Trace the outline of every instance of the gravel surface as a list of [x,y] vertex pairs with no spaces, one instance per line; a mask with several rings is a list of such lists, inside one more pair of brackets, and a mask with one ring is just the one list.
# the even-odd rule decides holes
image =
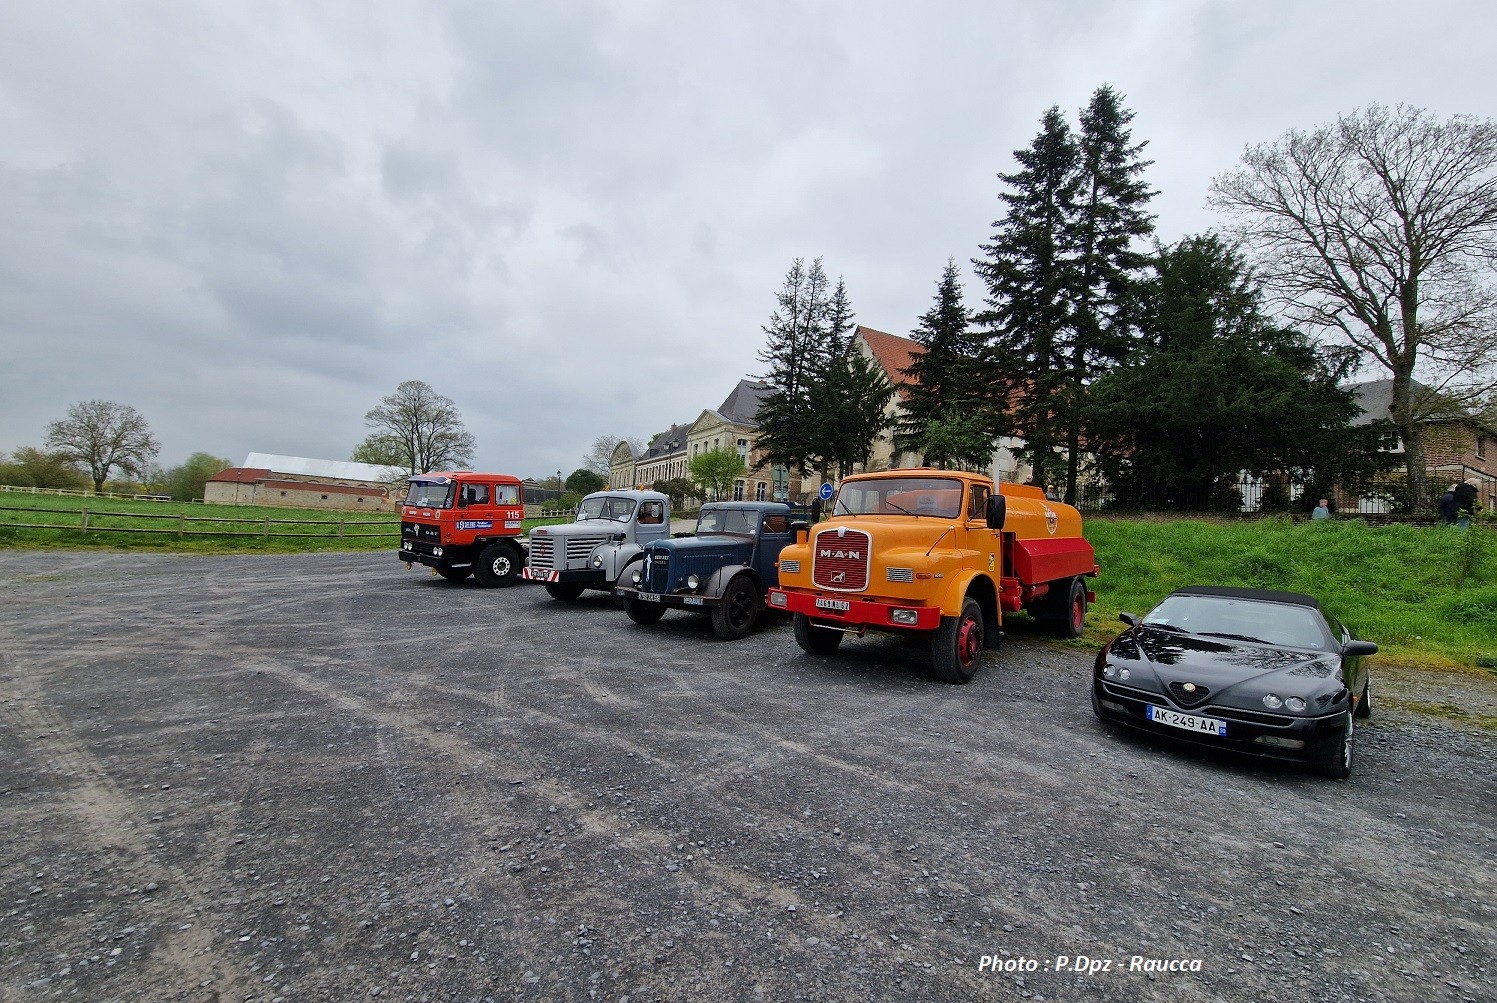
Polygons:
[[1041,640],[1015,617],[997,661],[965,688],[931,682],[925,645],[891,638],[847,642],[834,658],[805,657],[779,618],[740,643],[717,642],[705,617],[670,612],[656,627],[636,627],[602,594],[560,604],[533,586],[491,592],[405,571],[390,554],[185,557],[6,551],[0,557],[0,999],[165,1000],[1121,1000],[1490,1000],[1497,997],[1493,731],[1417,708],[1468,692],[1492,705],[1488,680],[1405,673],[1359,735],[1357,773],[1343,784],[1293,769],[1197,752],[1098,725],[1085,697],[1089,654]]

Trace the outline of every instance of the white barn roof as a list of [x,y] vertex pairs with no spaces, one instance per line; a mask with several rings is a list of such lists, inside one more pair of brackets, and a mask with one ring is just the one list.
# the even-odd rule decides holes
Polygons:
[[268,469],[275,473],[292,474],[315,477],[383,482],[404,478],[408,472],[403,467],[375,465],[357,462],[298,457],[254,452],[248,455],[243,466],[249,468]]

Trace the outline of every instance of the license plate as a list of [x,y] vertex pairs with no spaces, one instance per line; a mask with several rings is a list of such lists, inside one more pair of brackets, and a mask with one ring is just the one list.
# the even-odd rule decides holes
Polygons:
[[850,610],[850,602],[845,600],[840,600],[821,598],[815,600],[815,608],[842,612],[846,612]]
[[636,598],[642,601],[649,602],[661,602],[661,596],[657,594],[645,592],[641,592],[637,594]]
[[700,597],[688,597],[683,600],[685,605],[692,606],[701,606],[704,604],[704,600]]
[[1149,705],[1147,711],[1149,720],[1172,727],[1197,733],[1221,736],[1227,735],[1227,725],[1225,721],[1181,713],[1165,708]]

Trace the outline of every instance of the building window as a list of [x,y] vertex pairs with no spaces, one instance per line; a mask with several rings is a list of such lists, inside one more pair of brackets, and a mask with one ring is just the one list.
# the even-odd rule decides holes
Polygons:
[[284,491],[280,491],[280,496],[282,497],[286,497],[287,493],[287,492],[283,490]]
[[767,484],[762,481],[756,482],[755,500],[761,502],[766,500]]
[[745,488],[745,481],[739,480],[734,483],[734,501],[740,501],[744,500]]
[[328,500],[328,496],[327,494],[323,494],[322,496],[321,494],[321,500]]
[[1486,436],[1478,434],[1476,438],[1475,455],[1477,459],[1486,459]]

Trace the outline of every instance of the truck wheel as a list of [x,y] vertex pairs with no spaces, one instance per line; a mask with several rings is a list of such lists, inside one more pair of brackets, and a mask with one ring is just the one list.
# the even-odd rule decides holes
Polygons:
[[471,576],[473,568],[467,567],[462,568],[438,568],[438,574],[446,580],[454,582],[460,582],[465,580]]
[[663,604],[642,602],[629,597],[624,597],[623,601],[625,610],[629,618],[636,624],[649,625],[657,623],[662,617],[665,610]]
[[1079,638],[1084,631],[1087,608],[1086,588],[1084,583],[1080,577],[1071,579],[1069,587],[1065,594],[1067,600],[1063,609],[1057,610],[1058,616],[1054,628],[1058,636],[1069,638]]
[[806,614],[796,613],[793,620],[795,638],[802,650],[811,655],[829,655],[838,648],[843,638],[842,631],[817,626]]
[[964,601],[961,615],[957,617],[942,617],[941,622],[932,639],[932,658],[934,675],[943,682],[965,684],[973,678],[982,661],[984,627],[981,609],[976,600],[967,597]]
[[481,552],[473,570],[475,579],[479,585],[487,588],[508,587],[517,581],[522,563],[517,550],[513,545],[505,542],[496,542],[488,546]]
[[554,600],[565,601],[575,600],[580,597],[584,591],[584,586],[575,584],[545,583],[545,589]]
[[749,635],[758,617],[760,603],[758,588],[747,575],[740,575],[730,581],[719,604],[712,611],[713,628],[718,637],[724,640],[737,640]]

